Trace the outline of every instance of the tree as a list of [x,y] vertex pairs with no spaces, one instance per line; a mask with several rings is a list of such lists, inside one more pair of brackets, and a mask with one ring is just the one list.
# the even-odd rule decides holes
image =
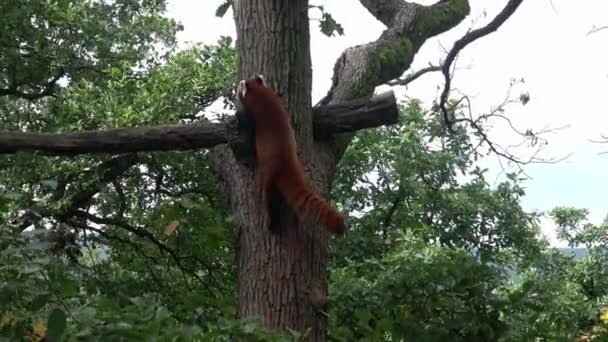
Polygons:
[[[511,301],[502,296],[503,288],[509,288],[508,270],[536,259],[540,248],[536,235],[536,215],[527,213],[520,207],[519,198],[524,195],[519,178],[512,175],[496,187],[489,186],[482,171],[475,166],[476,152],[472,137],[459,126],[451,133],[440,116],[424,111],[417,101],[410,101],[402,110],[399,124],[362,132],[351,143],[340,164],[336,193],[349,212],[359,212],[352,222],[350,234],[336,243],[332,260],[331,285],[332,301],[329,311],[329,335],[334,340],[354,340],[479,341],[503,341],[504,336],[518,332],[518,326],[506,323],[511,315]],[[459,174],[468,174],[467,180],[457,180]]]
[[[311,83],[308,0],[257,0],[233,2],[237,32],[237,79],[249,78],[255,73],[265,73],[273,88],[286,94],[284,102],[290,112],[303,163],[315,187],[327,196],[339,160],[352,140],[353,132],[359,129],[393,123],[397,113],[393,96],[372,98],[375,87],[400,77],[409,67],[416,53],[427,39],[450,29],[462,21],[470,11],[467,0],[443,0],[428,6],[400,1],[359,1],[373,16],[388,27],[376,41],[347,49],[336,62],[332,87],[326,97],[313,109],[310,97]],[[0,153],[37,150],[56,155],[73,155],[85,153],[129,153],[147,151],[211,148],[209,156],[216,173],[223,181],[231,210],[236,214],[235,237],[239,279],[239,318],[258,316],[265,327],[309,332],[310,340],[325,340],[327,319],[323,313],[328,301],[327,280],[328,237],[325,231],[305,222],[298,222],[286,211],[283,227],[278,234],[270,234],[266,228],[266,210],[255,200],[259,194],[254,182],[256,170],[247,131],[239,133],[234,121],[225,120],[219,123],[200,122],[190,125],[129,128],[62,134],[31,132],[9,132],[0,134]],[[136,35],[131,29],[145,26],[145,12],[158,13],[163,5],[134,2],[88,4],[74,7],[69,0],[57,6],[49,5],[50,29],[38,40],[23,38],[30,45],[14,46],[7,39],[0,94],[26,100],[43,99],[58,94],[69,104],[69,93],[60,93],[59,79],[66,76],[74,83],[84,77],[81,87],[96,81],[95,73],[108,68],[118,76],[129,71],[114,63],[118,59],[142,60],[150,51],[151,39],[146,34]],[[117,156],[99,165],[94,177],[74,191],[59,191],[49,204],[36,200],[14,223],[18,231],[40,223],[44,217],[76,225],[88,222],[119,225],[145,236],[143,232],[118,221],[99,220],[87,213],[88,205],[97,193],[141,160],[139,155],[126,154]],[[515,11],[522,1],[510,0],[500,14],[486,26],[468,33],[456,43],[441,66],[425,69],[397,82],[405,85],[423,72],[442,71],[446,83],[437,107],[448,127],[465,121],[454,120],[451,114],[455,109],[448,102],[450,86],[450,70],[456,56],[467,44],[497,29]],[[36,26],[21,28],[22,19],[32,16],[23,6],[5,6],[15,12],[13,31],[32,32]],[[33,53],[53,57],[53,64],[28,63]],[[168,22],[154,21],[153,29],[166,33],[174,29]],[[156,107],[157,114],[149,116],[145,124],[160,124],[163,107]],[[125,99],[120,110],[133,114],[134,106]],[[22,127],[16,122],[12,129],[34,131],[38,127]],[[83,128],[100,126],[93,120],[78,127]],[[82,16],[86,18],[80,30],[73,27]],[[66,190],[64,181],[50,187]],[[115,128],[133,122],[113,122]],[[132,13],[144,14],[140,23]],[[42,126],[52,131],[53,125],[45,122]],[[125,44],[120,39],[133,39],[132,44]],[[28,102],[18,109],[28,110]],[[65,44],[65,36],[74,45]],[[101,17],[89,16],[97,11]]]

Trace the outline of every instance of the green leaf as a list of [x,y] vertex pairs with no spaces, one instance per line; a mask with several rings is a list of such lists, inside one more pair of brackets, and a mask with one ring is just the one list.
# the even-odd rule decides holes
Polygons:
[[0,194],[0,197],[9,200],[20,200],[24,198],[25,197],[23,194],[15,192],[4,192]]
[[242,329],[243,332],[248,333],[248,334],[253,332],[254,330],[255,332],[256,326],[257,326],[255,322],[250,321],[243,324]]
[[37,296],[30,302],[29,309],[32,311],[37,311],[41,309],[45,305],[49,302],[50,295],[48,294],[41,294]]
[[179,198],[179,202],[183,208],[188,209],[189,209],[193,208],[195,204],[192,199],[188,196],[183,196]]
[[365,309],[358,309],[355,311],[355,315],[359,321],[360,325],[362,326],[366,326],[370,323],[369,322],[372,317],[372,315],[370,311]]
[[43,186],[50,189],[51,190],[56,190],[58,185],[58,182],[55,180],[41,180],[40,183]]
[[65,331],[67,324],[66,314],[63,310],[59,308],[55,308],[51,313],[48,319],[47,326],[47,336],[50,341],[59,341],[63,335]]
[[344,33],[343,27],[328,13],[323,13],[322,19],[320,21],[320,28],[322,33],[330,37],[334,35],[334,31],[338,33],[338,35],[343,35]]
[[64,278],[62,281],[63,295],[66,297],[71,297],[76,295],[79,291],[79,283],[76,279],[70,278]]
[[392,329],[393,325],[393,321],[387,318],[383,318],[379,320],[377,324],[378,328],[382,330],[383,331],[389,331]]

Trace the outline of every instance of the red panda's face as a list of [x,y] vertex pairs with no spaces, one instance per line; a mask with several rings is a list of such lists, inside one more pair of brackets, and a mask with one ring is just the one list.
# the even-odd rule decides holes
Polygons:
[[271,88],[267,86],[262,75],[258,75],[250,80],[241,80],[238,85],[237,90],[237,96],[242,105],[249,108],[255,104],[260,104],[269,100],[280,99],[280,95],[276,94]]
[[254,80],[241,80],[238,85],[237,90],[237,94],[238,98],[242,103],[246,104],[247,100],[250,98],[255,96],[257,92],[258,85],[256,81]]

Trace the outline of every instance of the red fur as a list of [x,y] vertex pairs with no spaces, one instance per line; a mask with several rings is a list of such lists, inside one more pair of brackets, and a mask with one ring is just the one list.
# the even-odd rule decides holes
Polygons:
[[294,133],[289,122],[289,116],[281,102],[281,97],[264,84],[262,79],[252,79],[240,84],[239,99],[244,108],[252,115],[255,126],[255,139],[260,181],[264,194],[269,200],[269,206],[276,208],[276,202],[274,205],[270,202],[277,199],[269,198],[275,189],[281,194],[290,208],[300,217],[304,216],[325,224],[328,230],[339,235],[345,231],[344,218],[319,195],[313,191],[306,180],[302,166],[298,157]]

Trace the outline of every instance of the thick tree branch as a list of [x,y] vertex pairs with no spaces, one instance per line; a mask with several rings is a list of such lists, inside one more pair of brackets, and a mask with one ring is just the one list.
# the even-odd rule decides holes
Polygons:
[[[363,6],[373,15],[388,27],[375,42],[354,47],[345,51],[343,55],[342,70],[337,70],[344,80],[356,75],[345,66],[357,64],[360,69],[359,73],[364,73],[363,79],[370,83],[371,89],[401,75],[411,64],[415,55],[427,39],[451,29],[462,21],[468,14],[470,10],[468,0],[442,0],[431,6],[426,6],[399,0],[386,1],[370,0],[360,0]],[[344,101],[340,93],[341,82],[334,73],[334,90],[339,100]],[[431,70],[424,70],[410,76],[414,79]],[[357,85],[347,81],[345,85],[356,89]],[[366,94],[357,94],[358,97]],[[432,65],[429,69],[435,69]],[[337,62],[336,68],[340,67]]]
[[[401,76],[410,66],[417,52],[427,39],[453,28],[469,14],[470,8],[467,0],[442,0],[430,6],[423,6],[419,4],[403,1],[389,0],[385,1],[375,0],[360,0],[361,4],[373,15],[388,27],[376,41],[356,46],[346,49],[337,61],[335,65],[332,85],[327,95],[320,103],[329,104],[343,102],[356,98],[370,97],[376,87]],[[350,141],[350,135],[346,135],[336,141],[332,149],[338,159]],[[411,77],[417,78],[420,74]]]
[[[39,151],[51,155],[73,155],[89,153],[126,153],[148,151],[184,150],[200,148],[209,148],[223,143],[240,144],[247,144],[243,136],[238,134],[235,120],[223,123],[206,122],[189,125],[110,129],[106,130],[56,134],[48,133],[14,132],[0,132],[0,154],[14,153],[20,151]],[[396,100],[392,91],[377,96],[367,101],[357,100],[342,104],[313,108],[315,136],[326,137],[332,134],[355,131],[361,129],[396,123],[398,115]]]
[[[371,93],[374,87],[383,83],[391,85],[406,85],[427,73],[441,71],[445,79],[445,85],[440,96],[439,104],[434,108],[441,111],[450,131],[453,121],[453,108],[446,108],[451,85],[451,70],[459,53],[470,43],[497,30],[517,9],[523,0],[509,0],[504,9],[486,26],[469,32],[456,42],[440,65],[430,65],[403,78],[397,79],[410,65],[416,52],[425,41],[432,36],[445,31],[457,25],[469,12],[469,5],[467,0],[442,0],[430,6],[422,6],[404,1],[390,0],[359,0],[369,12],[386,25],[386,29],[377,41],[347,49],[336,62],[332,87],[321,103],[331,103]],[[338,155],[347,147],[351,137],[346,135],[335,144]],[[387,76],[392,76],[395,81],[386,80]],[[491,144],[486,135],[482,135],[486,141]],[[476,125],[474,129],[479,132],[480,126]]]
[[322,139],[337,133],[354,132],[363,129],[377,127],[383,125],[397,124],[399,113],[396,103],[396,99],[393,92],[389,91],[378,95],[369,100],[362,99],[353,101],[347,103],[314,108],[313,111],[314,118],[313,122],[314,134],[317,139]]
[[0,133],[0,153],[14,153],[20,151],[40,151],[50,155],[73,155],[89,153],[125,153],[145,151],[163,151],[179,149],[191,149],[199,147],[206,147],[227,142],[226,125],[209,123],[188,125],[129,128],[124,128],[66,133],[4,132]]
[[396,14],[403,10],[406,6],[418,6],[401,0],[387,0],[383,1],[371,0],[360,0],[360,2],[374,17],[380,21],[388,27],[392,27],[396,18]]

